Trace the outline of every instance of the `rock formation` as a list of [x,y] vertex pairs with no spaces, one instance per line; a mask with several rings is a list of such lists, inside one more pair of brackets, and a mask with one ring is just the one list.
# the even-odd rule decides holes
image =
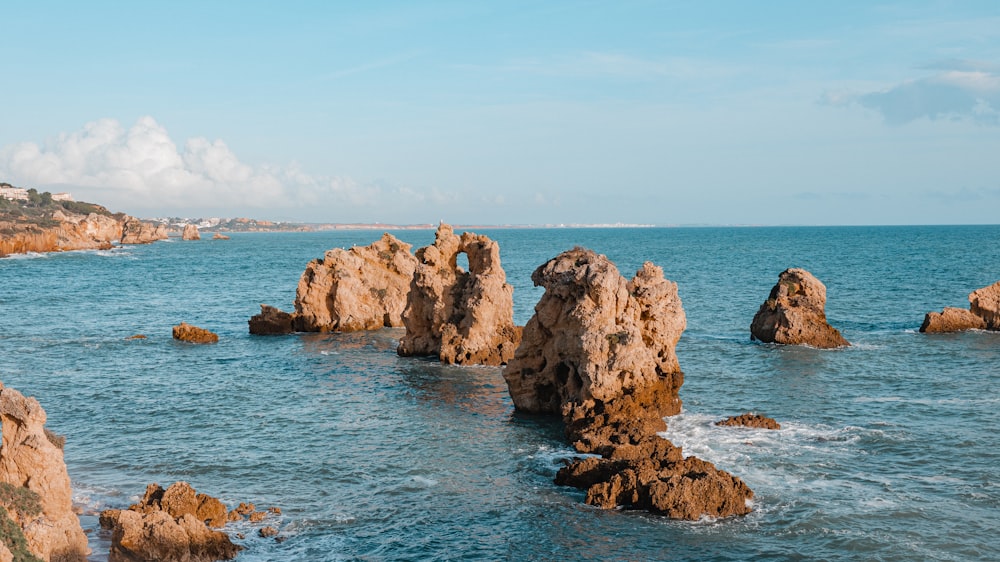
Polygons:
[[121,238],[121,244],[145,244],[168,238],[167,225],[145,222],[133,217],[126,217],[122,227]]
[[191,241],[200,240],[200,235],[197,226],[193,224],[186,224],[183,229],[182,234],[182,240]]
[[767,300],[763,303],[753,319],[751,326],[751,339],[769,343],[797,345],[806,345],[826,349],[851,345],[838,331],[827,323],[825,312],[826,286],[805,269],[794,268],[786,270],[779,275],[779,281],[772,289]]
[[218,335],[208,330],[201,328],[183,322],[172,329],[173,338],[178,340],[193,343],[218,343]]
[[105,510],[100,516],[101,527],[112,531],[111,562],[154,560],[168,562],[190,562],[224,560],[233,559],[242,548],[232,543],[228,535],[208,527],[222,528],[227,522],[227,510],[219,500],[205,494],[199,494],[185,482],[178,482],[165,489],[156,484],[149,485],[142,500],[127,510]]
[[[441,223],[433,244],[416,251],[417,264],[403,316],[406,334],[400,341],[398,352],[401,356],[438,356],[443,363],[500,365],[512,358],[520,340],[520,330],[513,322],[513,289],[508,283],[500,262],[498,243],[485,236],[466,232],[460,237],[455,235],[451,226]],[[468,256],[469,272],[464,271],[457,263],[457,257],[461,252]]]
[[59,222],[54,226],[43,226],[32,224],[22,224],[0,220],[0,256],[11,254],[34,252],[42,253],[63,251],[108,249],[112,248],[112,243],[120,239],[122,230],[122,222],[113,217],[96,213],[81,215],[56,210],[50,219]]
[[228,236],[217,232],[213,235],[212,240],[228,240],[231,238]]
[[943,333],[977,329],[982,330],[1000,331],[1000,280],[992,285],[978,289],[969,294],[968,299],[970,303],[969,310],[950,307],[945,307],[941,313],[933,312],[927,313],[920,328],[920,332],[931,333]]
[[251,317],[248,322],[249,326],[249,333],[257,335],[273,335],[288,334],[294,332],[293,323],[294,319],[293,315],[271,306],[264,304],[260,304],[261,312]]
[[79,519],[73,511],[70,481],[64,461],[59,439],[45,428],[46,414],[36,399],[25,397],[17,391],[0,385],[0,430],[3,434],[0,449],[0,482],[11,494],[37,502],[37,508],[26,509],[11,505],[6,506],[7,515],[23,532],[28,548],[33,555],[50,562],[84,562],[89,551]]
[[417,260],[410,252],[411,245],[402,242],[386,232],[380,240],[366,247],[353,247],[349,250],[333,249],[326,252],[324,258],[310,262],[300,279],[296,293],[294,326],[297,331],[317,332],[370,330],[403,325],[402,316]]
[[715,425],[719,426],[742,427],[776,430],[780,430],[780,424],[774,419],[758,414],[748,412],[740,415],[735,415],[723,420],[716,422]]
[[528,412],[562,414],[568,439],[579,452],[602,455],[574,461],[559,471],[556,483],[587,489],[586,503],[604,508],[642,509],[675,518],[697,519],[703,516],[723,517],[748,513],[752,493],[740,479],[716,468],[712,464],[693,457],[684,458],[681,449],[656,434],[667,429],[662,417],[678,413],[682,404],[677,394],[684,379],[674,349],[687,323],[675,284],[663,278],[663,270],[647,261],[629,282],[606,257],[580,247],[563,253],[535,270],[531,280],[546,289],[524,331],[521,345],[503,373],[516,408]]

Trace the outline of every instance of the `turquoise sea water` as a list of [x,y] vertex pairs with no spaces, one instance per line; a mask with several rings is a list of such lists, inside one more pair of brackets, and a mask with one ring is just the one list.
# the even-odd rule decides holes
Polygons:
[[[97,529],[96,511],[129,505],[149,484],[185,480],[231,505],[242,500],[281,507],[284,514],[268,522],[281,530],[283,542],[257,537],[247,524],[240,560],[983,560],[1000,559],[1000,427],[1000,334],[979,332],[930,336],[916,333],[926,311],[967,305],[966,294],[1000,279],[1000,226],[958,227],[750,228],[481,230],[500,242],[503,265],[514,288],[516,321],[525,323],[542,291],[531,286],[530,271],[562,251],[579,244],[608,255],[629,278],[645,259],[655,262],[679,287],[689,325],[676,350],[685,376],[683,414],[667,419],[673,442],[741,477],[756,493],[755,512],[743,518],[682,523],[636,512],[602,511],[584,505],[582,492],[551,483],[562,460],[572,455],[556,420],[515,414],[499,369],[450,367],[394,354],[401,330],[346,334],[252,337],[245,322],[264,302],[289,310],[304,265],[330,248],[371,243],[379,231],[232,235],[231,241],[167,242],[110,250],[0,259],[0,381],[42,401],[52,430],[67,435],[65,456],[96,560],[106,559],[108,536]],[[828,286],[827,317],[855,346],[831,351],[750,343],[748,324],[783,268],[804,266]],[[714,428],[712,421],[749,410],[765,413],[783,423],[780,431]],[[172,341],[171,326],[183,320],[219,333],[220,344],[201,347]],[[433,241],[433,231],[405,231],[396,235],[418,247]],[[149,339],[126,341],[139,332]]]

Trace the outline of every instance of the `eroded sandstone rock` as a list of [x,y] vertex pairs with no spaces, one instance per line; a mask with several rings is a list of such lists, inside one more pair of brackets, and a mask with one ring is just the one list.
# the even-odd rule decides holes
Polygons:
[[193,343],[218,343],[218,335],[208,330],[182,322],[181,324],[174,326],[172,330],[173,338],[182,341]]
[[663,417],[680,412],[678,391],[684,379],[674,349],[687,323],[675,284],[665,279],[661,268],[647,262],[629,282],[605,256],[577,247],[540,266],[532,275],[532,280],[546,289],[525,329],[522,343],[504,373],[513,401],[520,411],[562,413],[568,439],[579,452],[602,455],[574,461],[558,472],[556,483],[587,489],[586,503],[604,508],[642,509],[675,518],[723,517],[748,513],[752,491],[739,479],[698,458],[684,458],[681,449],[657,434],[667,429]]
[[142,221],[134,217],[126,217],[122,227],[121,238],[121,244],[145,244],[169,238],[166,225],[162,224],[156,224]]
[[780,424],[774,419],[758,414],[749,412],[739,415],[735,415],[723,420],[716,422],[715,425],[719,426],[744,427],[776,430],[780,430]]
[[261,312],[251,317],[248,322],[249,326],[249,333],[257,335],[275,335],[288,334],[294,331],[293,323],[294,319],[293,315],[272,306],[261,304]]
[[926,333],[945,333],[977,329],[985,330],[987,325],[984,319],[969,310],[950,307],[945,307],[942,312],[931,312],[927,313],[919,331]]
[[984,320],[987,329],[992,330],[1000,330],[1000,280],[992,285],[976,290],[969,295],[970,307],[971,312]]
[[217,232],[213,235],[212,240],[230,240],[230,236],[224,235],[218,232]]
[[806,270],[798,268],[786,269],[779,276],[779,281],[772,289],[767,300],[763,303],[753,319],[750,329],[752,339],[768,343],[799,345],[807,345],[824,349],[849,346],[849,342],[841,335],[839,331],[828,324],[825,313],[826,293],[826,286]]
[[310,262],[300,279],[296,293],[294,326],[297,331],[318,332],[370,330],[403,325],[402,316],[417,260],[410,252],[411,245],[402,242],[386,232],[380,240],[368,246],[328,250],[323,258]]
[[226,508],[218,499],[196,492],[187,482],[178,482],[165,489],[156,484],[149,484],[142,500],[126,510],[104,510],[100,516],[101,527],[112,531],[112,544],[109,560],[113,562],[154,560],[168,562],[195,562],[233,559],[242,548],[232,542],[226,533],[208,528],[224,526],[227,520]]
[[[506,281],[505,271],[501,268],[498,244],[484,235],[478,235],[468,232],[456,237],[451,226],[442,223],[437,230],[434,244],[417,250],[417,264],[403,316],[406,334],[400,341],[398,352],[400,356],[438,356],[443,363],[500,365],[512,358],[520,340],[521,331],[513,322],[513,289]],[[468,256],[469,272],[464,271],[457,263],[457,256],[462,253]]]
[[186,224],[183,229],[182,234],[182,240],[191,241],[200,240],[200,234],[198,229],[196,225],[192,224]]
[[15,509],[8,510],[9,515],[23,531],[30,552],[43,560],[73,562],[85,560],[89,550],[79,519],[72,509],[72,493],[61,447],[50,438],[45,428],[46,414],[36,399],[25,397],[14,389],[4,387],[0,382],[0,430],[3,434],[0,449],[0,481],[15,488],[25,488],[37,497],[40,510],[36,513],[20,513]]

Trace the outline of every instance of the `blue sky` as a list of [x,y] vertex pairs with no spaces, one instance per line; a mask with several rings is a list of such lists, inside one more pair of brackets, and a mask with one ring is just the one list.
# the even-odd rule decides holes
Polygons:
[[996,223],[1000,197],[1000,4],[994,1],[819,2],[680,2],[623,0],[612,2],[4,2],[0,7],[4,33],[0,47],[0,181],[73,195],[140,216],[237,216],[321,222],[508,224],[598,223],[685,224],[925,224]]

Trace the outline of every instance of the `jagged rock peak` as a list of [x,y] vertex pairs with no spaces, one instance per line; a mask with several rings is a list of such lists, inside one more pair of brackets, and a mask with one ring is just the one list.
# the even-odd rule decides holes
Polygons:
[[750,327],[751,339],[763,342],[794,345],[807,345],[824,349],[850,346],[849,342],[834,328],[828,323],[825,315],[826,293],[826,286],[809,272],[799,268],[790,268],[781,273],[778,281],[754,317]]

